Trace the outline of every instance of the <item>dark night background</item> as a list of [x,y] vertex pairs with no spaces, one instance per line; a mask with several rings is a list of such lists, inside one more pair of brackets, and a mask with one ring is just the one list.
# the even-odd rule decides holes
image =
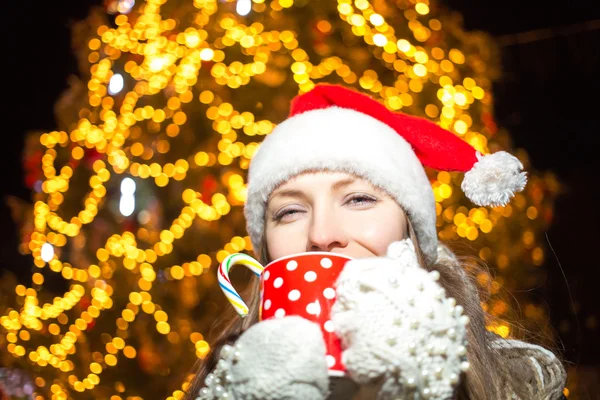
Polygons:
[[[551,313],[551,320],[563,343],[565,360],[583,366],[595,366],[600,376],[600,258],[594,251],[600,244],[600,167],[597,154],[600,119],[600,8],[594,1],[549,3],[538,0],[523,2],[496,1],[438,0],[463,15],[465,29],[487,31],[499,41],[502,51],[502,77],[494,84],[496,122],[511,132],[516,147],[525,148],[535,170],[555,172],[567,191],[557,199],[555,221],[546,234],[557,256],[547,250],[545,267],[548,279],[542,293]],[[89,5],[100,4],[100,0],[67,0],[48,2],[10,2],[10,6],[5,5],[1,50],[3,63],[3,92],[2,135],[0,188],[5,193],[29,200],[29,192],[22,183],[23,177],[20,161],[24,133],[30,129],[54,130],[53,104],[56,98],[67,86],[67,76],[76,72],[75,61],[70,48],[69,22],[86,17]],[[0,276],[5,268],[11,270],[25,283],[30,279],[31,261],[17,252],[17,235],[7,206],[3,200],[0,205]]]

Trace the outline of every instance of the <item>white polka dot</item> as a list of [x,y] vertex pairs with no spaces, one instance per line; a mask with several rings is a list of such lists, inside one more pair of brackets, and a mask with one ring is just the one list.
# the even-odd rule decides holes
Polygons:
[[328,367],[331,368],[336,364],[336,358],[331,355],[327,355],[326,358]]
[[263,276],[263,280],[266,281],[269,279],[270,275],[270,270],[269,272],[268,270],[264,272]]
[[313,271],[309,271],[305,273],[304,278],[307,282],[314,282],[317,278],[317,274]]
[[329,320],[324,323],[324,327],[325,331],[330,332],[334,332],[334,328],[333,323],[331,320]]
[[327,269],[331,267],[332,266],[332,262],[331,259],[327,258],[323,258],[322,260],[321,258],[320,264],[322,267]]
[[280,288],[283,284],[283,278],[279,277],[275,279],[273,285],[276,288]]
[[298,300],[300,298],[301,294],[302,293],[298,290],[294,289],[295,290],[290,291],[288,295],[289,300],[294,301]]
[[280,308],[281,309],[276,310],[275,314],[274,314],[276,318],[283,318],[285,315],[285,310]]
[[272,304],[271,300],[269,299],[267,299],[264,303],[264,310],[269,310]]
[[291,271],[295,270],[298,266],[298,265],[297,261],[293,260],[290,260],[286,265],[286,269],[290,271]]
[[321,311],[321,307],[319,302],[317,301],[308,304],[306,308],[306,311],[308,314],[317,316],[319,315]]
[[332,288],[325,288],[323,292],[323,296],[328,299],[333,299],[336,297],[336,293],[334,289]]

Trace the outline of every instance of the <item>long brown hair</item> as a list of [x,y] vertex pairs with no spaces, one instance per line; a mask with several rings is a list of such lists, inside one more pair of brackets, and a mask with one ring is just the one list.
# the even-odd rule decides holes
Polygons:
[[[448,247],[441,245],[442,252],[435,263],[427,265],[416,237],[414,229],[409,219],[408,225],[410,237],[414,244],[421,267],[429,271],[437,270],[440,274],[439,284],[446,290],[446,295],[455,299],[457,303],[463,306],[464,312],[470,319],[467,334],[468,344],[467,357],[471,366],[462,376],[455,396],[455,400],[495,400],[501,398],[511,398],[509,392],[515,393],[520,399],[546,399],[549,394],[539,389],[531,390],[531,382],[536,382],[536,371],[518,358],[505,356],[502,352],[493,349],[490,342],[502,339],[485,328],[489,317],[481,307],[481,303],[489,294],[489,289],[483,288],[476,283],[475,277],[482,273],[488,273],[481,261],[473,257],[456,257]],[[239,318],[231,308],[224,313],[220,321],[215,328],[221,332],[213,342],[211,351],[204,360],[198,360],[191,371],[191,377],[184,400],[193,400],[203,386],[206,376],[214,369],[219,358],[220,350],[227,343],[232,344],[246,329],[258,322],[259,280],[254,280],[242,296],[249,301],[250,314],[244,318]],[[259,250],[259,259],[264,265],[270,261],[267,251],[266,241],[263,236],[262,246]]]

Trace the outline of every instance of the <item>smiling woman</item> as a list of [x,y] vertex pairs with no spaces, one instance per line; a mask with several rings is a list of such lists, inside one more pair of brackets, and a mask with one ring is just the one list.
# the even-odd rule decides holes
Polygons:
[[[484,156],[451,133],[426,120],[392,112],[369,97],[339,86],[319,86],[293,100],[291,116],[267,137],[251,162],[245,213],[248,231],[261,264],[305,252],[338,254],[352,259],[346,262],[333,288],[335,301],[325,331],[334,331],[340,339],[344,368],[342,376],[328,372],[328,357],[320,325],[296,315],[277,314],[262,321],[259,317],[260,290],[257,283],[251,286],[249,313],[230,322],[199,369],[187,393],[187,399],[422,399],[501,399],[553,400],[561,397],[566,377],[562,365],[551,352],[532,344],[502,338],[486,330],[486,318],[475,281],[467,272],[467,265],[437,240],[435,201],[424,167],[465,172],[462,188],[471,200],[480,205],[506,204],[515,193],[523,189],[527,180],[520,161],[503,151]],[[295,291],[286,297],[298,301]],[[284,288],[278,283],[273,290]]]

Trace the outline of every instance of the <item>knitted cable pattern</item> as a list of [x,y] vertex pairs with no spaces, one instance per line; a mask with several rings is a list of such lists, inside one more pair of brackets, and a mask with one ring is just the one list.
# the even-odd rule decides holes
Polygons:
[[205,380],[205,387],[201,390],[196,400],[321,400],[325,399],[328,393],[329,378],[325,357],[326,353],[325,346],[320,329],[317,325],[300,317],[291,316],[280,319],[267,320],[254,325],[242,334],[234,346],[224,346],[220,354],[221,358],[216,368]]
[[388,250],[388,256],[348,261],[337,282],[337,299],[332,311],[332,321],[344,347],[343,360],[352,379],[364,386],[379,380],[383,382],[377,394],[377,399],[420,399],[443,400],[452,398],[461,373],[469,367],[466,357],[466,326],[468,319],[454,299],[446,297],[444,289],[436,282],[439,277],[437,270],[430,273],[419,267],[412,241],[405,240],[391,244]]

